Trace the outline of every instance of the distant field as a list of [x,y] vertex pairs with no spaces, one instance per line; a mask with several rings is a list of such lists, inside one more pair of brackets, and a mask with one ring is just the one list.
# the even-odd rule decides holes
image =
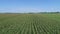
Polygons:
[[60,34],[60,14],[0,14],[0,34]]

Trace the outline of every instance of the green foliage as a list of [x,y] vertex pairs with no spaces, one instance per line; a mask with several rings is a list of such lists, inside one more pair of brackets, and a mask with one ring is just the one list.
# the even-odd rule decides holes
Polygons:
[[60,34],[60,14],[0,14],[0,34]]

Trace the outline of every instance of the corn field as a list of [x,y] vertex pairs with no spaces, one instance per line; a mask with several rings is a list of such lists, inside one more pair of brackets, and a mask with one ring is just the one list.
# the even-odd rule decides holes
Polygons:
[[0,34],[60,34],[60,14],[0,14]]

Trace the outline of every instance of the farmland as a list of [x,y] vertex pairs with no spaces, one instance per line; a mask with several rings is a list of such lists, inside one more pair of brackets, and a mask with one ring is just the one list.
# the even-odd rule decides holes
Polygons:
[[0,14],[0,34],[60,34],[60,14]]

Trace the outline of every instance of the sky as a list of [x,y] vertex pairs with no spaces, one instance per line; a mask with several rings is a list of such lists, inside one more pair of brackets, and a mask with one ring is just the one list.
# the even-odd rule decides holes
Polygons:
[[22,13],[35,12],[53,12],[60,11],[60,0],[0,0],[0,13],[7,13],[5,12],[10,13],[10,12],[13,13]]

